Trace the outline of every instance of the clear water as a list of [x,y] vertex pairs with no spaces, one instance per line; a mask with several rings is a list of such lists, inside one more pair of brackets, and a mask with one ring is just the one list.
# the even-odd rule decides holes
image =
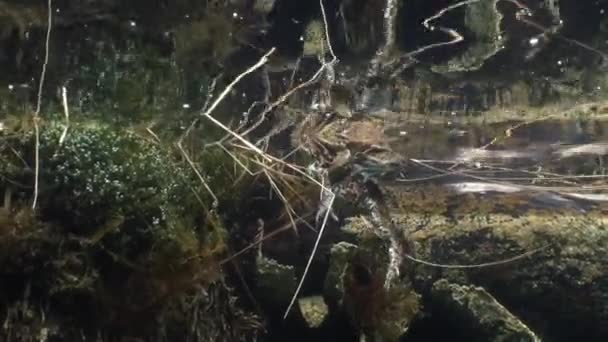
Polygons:
[[[441,340],[602,341],[608,337],[607,203],[608,97],[608,1],[563,0],[320,0],[38,1],[0,0],[0,194],[4,194],[0,216],[0,255],[0,319],[9,328],[0,339],[24,341],[35,335],[44,341],[97,340],[307,340]],[[324,313],[321,297],[330,308],[328,319],[313,317],[319,326],[311,327],[297,301],[287,321],[281,318],[297,283],[268,277],[280,290],[261,283],[259,257],[266,256],[282,264],[300,281],[326,213],[330,224],[298,297],[311,297],[310,311]],[[473,307],[432,292],[441,277],[458,286],[479,286],[490,295],[497,324],[484,323]],[[332,267],[332,246],[343,241],[358,243],[360,254],[350,261],[351,282],[344,282],[338,300],[324,282]],[[341,230],[353,216],[363,215],[386,240],[377,253],[364,252],[368,241]],[[381,285],[401,268],[400,286],[419,293],[421,306],[407,305],[409,296]],[[373,123],[374,130],[348,130],[353,122]],[[273,231],[278,237],[247,249]],[[499,266],[491,262],[511,259],[515,255],[527,256]],[[513,323],[520,335],[499,328]],[[234,291],[216,285],[222,276]],[[391,302],[404,304],[391,315]],[[484,267],[448,267],[490,263]],[[401,320],[414,307],[412,320]],[[229,268],[233,259],[243,272]]]

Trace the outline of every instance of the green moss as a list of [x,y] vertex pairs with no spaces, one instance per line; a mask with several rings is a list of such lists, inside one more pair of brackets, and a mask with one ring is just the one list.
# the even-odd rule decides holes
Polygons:
[[[72,123],[65,141],[59,143],[63,130],[62,123],[51,121],[41,124],[40,147],[40,189],[37,210],[31,211],[35,137],[27,120],[15,120],[0,140],[0,158],[3,162],[0,171],[0,193],[5,193],[5,201],[0,211],[0,283],[10,278],[11,286],[21,289],[28,283],[32,283],[32,297],[39,303],[53,302],[62,312],[52,310],[44,314],[52,317],[67,335],[74,329],[81,329],[86,333],[96,334],[100,331],[119,331],[121,336],[152,336],[158,332],[152,322],[163,321],[167,329],[176,332],[190,331],[194,318],[190,316],[192,306],[182,305],[186,297],[206,307],[213,300],[200,290],[210,288],[222,278],[219,259],[225,256],[227,234],[222,217],[214,206],[212,197],[203,187],[192,169],[173,149],[161,144],[151,143],[131,132],[97,122]],[[241,199],[234,197],[234,174],[225,170],[234,163],[224,152],[212,149],[192,156],[213,189],[223,189],[217,193],[220,204]],[[198,321],[197,330],[224,329],[235,309],[243,319],[254,319],[238,308],[234,301],[224,298],[218,309],[227,315]],[[15,303],[23,297],[23,292],[4,293],[4,303]],[[7,317],[0,307],[0,318],[16,327],[26,322]],[[134,323],[128,327],[121,326],[125,320]],[[95,332],[87,330],[92,321]],[[85,311],[87,318],[78,316]],[[219,293],[230,292],[221,288]],[[69,328],[62,325],[70,322]]]
[[133,213],[138,212],[153,222],[163,219],[168,205],[188,198],[187,193],[191,184],[183,180],[188,177],[185,170],[176,166],[169,156],[157,146],[148,144],[131,133],[113,130],[109,127],[92,123],[85,127],[72,127],[64,143],[59,145],[62,127],[50,125],[43,128],[40,139],[41,173],[40,172],[42,207],[55,211],[59,210],[70,213],[77,223],[85,223],[96,222],[114,212]]
[[[161,145],[152,144],[132,133],[95,122],[73,124],[62,144],[58,143],[64,128],[60,123],[49,122],[41,127],[40,144],[40,180],[38,210],[42,219],[58,223],[64,229],[93,245],[102,245],[126,264],[132,264],[143,258],[146,264],[155,259],[175,262],[185,259],[218,255],[223,252],[226,239],[221,217],[211,210],[214,206],[214,199],[201,183],[190,166],[177,158],[175,154]],[[33,195],[34,135],[30,130],[20,128],[0,142],[0,158],[4,161],[1,173],[3,177],[0,188],[12,192],[13,202],[29,202]],[[212,188],[225,190],[222,194],[230,194],[233,178],[225,169],[231,161],[230,157],[214,152],[199,154],[199,166]],[[238,199],[225,196],[218,200]],[[211,170],[208,175],[204,169]]]

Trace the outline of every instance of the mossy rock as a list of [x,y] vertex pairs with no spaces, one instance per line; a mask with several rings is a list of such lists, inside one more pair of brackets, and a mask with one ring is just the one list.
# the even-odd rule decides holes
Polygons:
[[382,341],[396,341],[407,332],[411,323],[421,311],[420,297],[406,281],[391,281],[390,287],[386,282],[387,273],[389,265],[388,244],[374,229],[365,217],[351,217],[342,229],[348,234],[354,235],[358,245],[342,242],[332,246],[329,270],[324,283],[324,293],[331,311],[344,311],[355,327],[360,330],[361,334],[373,340]]

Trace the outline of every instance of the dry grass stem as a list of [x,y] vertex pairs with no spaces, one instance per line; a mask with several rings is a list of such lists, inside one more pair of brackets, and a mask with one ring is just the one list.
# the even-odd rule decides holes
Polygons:
[[178,141],[177,145],[182,155],[195,173],[197,177],[203,186],[213,199],[213,207],[215,208],[219,204],[219,200],[213,191],[210,187],[202,174],[198,169],[196,165],[192,160],[189,155],[185,150],[182,145],[182,141]]

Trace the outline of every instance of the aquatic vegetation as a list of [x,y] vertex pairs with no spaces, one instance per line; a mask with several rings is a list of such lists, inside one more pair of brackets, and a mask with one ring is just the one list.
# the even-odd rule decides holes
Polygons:
[[[70,298],[81,297],[79,308],[56,317],[58,324],[76,319],[79,329],[86,329],[86,318],[71,317],[74,312],[90,311],[90,319],[96,319],[106,332],[121,328],[124,318],[137,322],[127,331],[134,336],[149,333],[145,320],[164,316],[168,307],[178,310],[170,315],[188,315],[188,308],[178,305],[184,298],[221,281],[220,258],[225,254],[227,239],[223,218],[215,212],[212,196],[203,189],[188,165],[179,161],[171,150],[145,140],[130,132],[95,121],[72,123],[67,138],[60,143],[63,125],[53,121],[43,123],[40,139],[40,199],[36,214],[28,206],[31,196],[33,133],[28,125],[20,125],[16,122],[5,127],[0,145],[0,157],[3,161],[0,188],[5,195],[0,221],[1,277],[18,276],[22,286],[32,282],[32,295],[37,301],[62,303],[66,310],[72,306]],[[221,154],[212,153],[209,159],[213,164],[210,180],[224,178],[217,184],[228,191],[233,182],[232,174],[221,171]],[[19,292],[5,295],[8,304],[23,295]],[[17,327],[24,322],[12,317],[9,323]],[[68,336],[72,331],[66,327],[60,336]],[[221,201],[236,198],[220,196]],[[196,160],[205,160],[202,152]],[[224,154],[225,160],[233,162],[231,158]],[[205,301],[204,295],[199,295],[199,301]],[[179,319],[175,324],[187,324]],[[225,305],[235,307],[229,300]]]

